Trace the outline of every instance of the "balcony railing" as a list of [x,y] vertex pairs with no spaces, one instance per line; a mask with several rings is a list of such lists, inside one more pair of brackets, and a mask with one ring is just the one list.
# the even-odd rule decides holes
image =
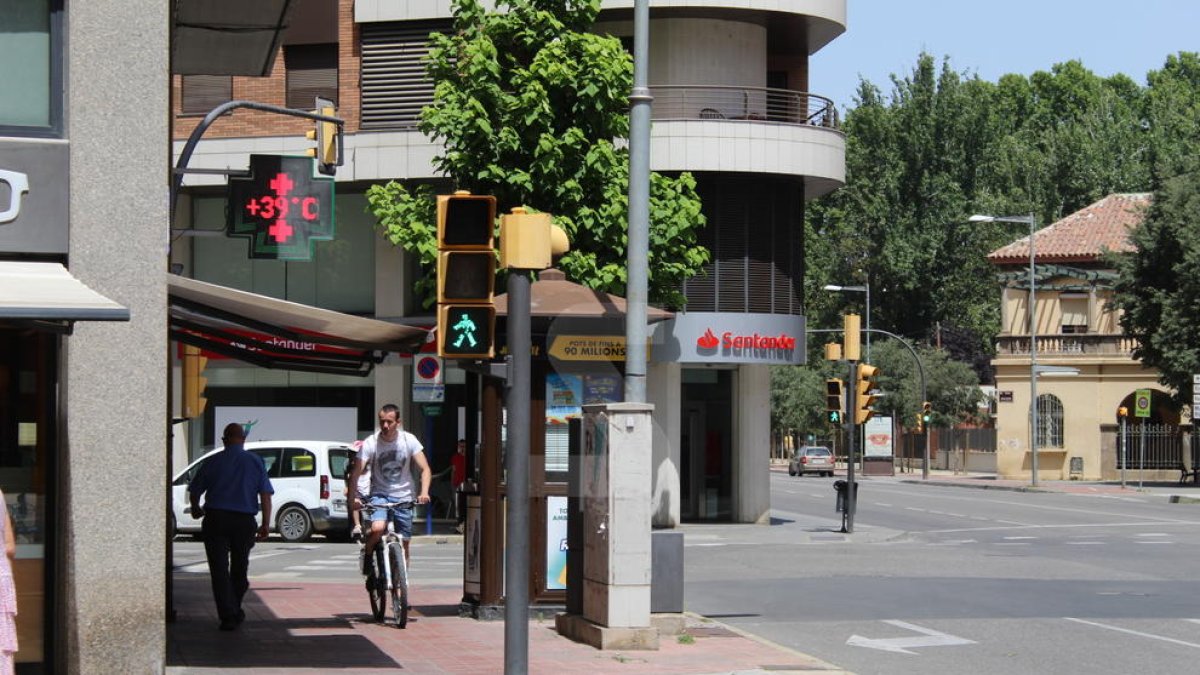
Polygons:
[[830,99],[812,94],[782,89],[722,86],[687,86],[666,85],[651,87],[653,97],[652,116],[653,120],[727,120],[760,121],[838,129],[840,124],[836,107]]
[[[1071,334],[1067,335],[1038,335],[1037,340],[1037,350],[1040,355],[1064,355],[1126,357],[1132,357],[1133,350],[1137,347],[1138,341],[1134,338],[1122,335],[1100,334]],[[1030,351],[1030,339],[1028,335],[997,336],[997,356],[1021,356],[1028,355]]]

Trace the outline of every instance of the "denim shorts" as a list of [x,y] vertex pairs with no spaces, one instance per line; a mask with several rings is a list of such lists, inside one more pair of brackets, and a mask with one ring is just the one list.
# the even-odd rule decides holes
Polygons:
[[[371,511],[368,516],[369,522],[385,521],[389,513],[393,514],[396,531],[404,541],[412,538],[412,518],[413,514],[411,506],[407,508],[396,508],[389,510],[381,508]],[[378,506],[394,502],[393,498],[378,494],[372,494],[367,502],[371,505]]]

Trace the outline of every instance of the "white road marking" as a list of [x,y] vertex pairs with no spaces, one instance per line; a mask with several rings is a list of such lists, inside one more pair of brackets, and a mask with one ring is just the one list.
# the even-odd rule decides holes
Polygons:
[[1029,542],[993,542],[993,545],[1000,546],[1029,546],[1032,544]]
[[1064,543],[1068,545],[1103,545],[1107,542],[1097,541],[1069,541]]
[[875,502],[874,505],[882,507],[892,507],[893,505],[889,503],[877,502]]
[[1064,617],[1065,620],[1115,631],[1162,641],[1189,647],[1200,649],[1200,644],[1188,642],[1167,637],[1124,628],[1116,626],[1069,617]]
[[1166,537],[1171,535],[1164,533],[1139,533],[1134,536],[1139,537]]
[[1136,541],[1135,543],[1147,545],[1172,545],[1177,543],[1173,541],[1153,540],[1148,540],[1146,541]]
[[909,650],[922,647],[951,646],[975,644],[974,641],[898,620],[885,620],[884,623],[921,633],[923,637],[884,638],[872,639],[857,635],[853,635],[847,640],[846,645],[864,647],[896,653],[918,655],[918,653]]
[[1034,540],[1038,538],[1034,536],[1005,536],[1004,539],[1009,540]]
[[[1124,523],[1086,523],[1064,524],[1016,524],[1012,526],[1000,526],[973,528],[956,528],[924,531],[923,534],[942,534],[968,532],[1023,529],[1028,530],[1055,529],[1123,527],[1145,527],[1149,525],[1161,526],[1169,523],[1155,522],[1151,523],[1143,522],[1126,522]],[[1200,523],[1180,522],[1169,524],[1188,525],[1200,525]],[[999,522],[1011,522],[1009,521],[995,521]]]

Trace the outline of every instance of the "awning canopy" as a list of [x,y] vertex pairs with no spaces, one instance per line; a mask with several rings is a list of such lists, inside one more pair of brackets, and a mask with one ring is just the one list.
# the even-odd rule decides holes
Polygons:
[[264,77],[270,74],[276,53],[294,7],[298,3],[294,0],[176,0],[172,40],[172,73],[177,74],[235,75]]
[[346,314],[225,287],[175,275],[168,275],[171,337],[177,341],[266,368],[365,376],[391,352],[416,352],[427,339],[428,329]]
[[0,261],[0,320],[16,320],[62,322],[83,321],[129,321],[130,314],[127,308],[93,290],[71,274],[62,264],[51,262]]

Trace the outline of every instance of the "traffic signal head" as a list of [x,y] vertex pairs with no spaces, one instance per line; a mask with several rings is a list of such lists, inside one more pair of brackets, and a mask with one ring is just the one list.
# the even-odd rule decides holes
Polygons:
[[861,331],[861,320],[859,315],[855,314],[846,314],[844,317],[843,340],[843,357],[849,361],[858,361],[860,357]]
[[[336,166],[340,165],[338,154],[338,127],[337,123],[321,120],[314,120],[314,128],[306,133],[306,138],[315,141],[315,147],[307,150],[308,155],[317,159],[318,171],[323,174],[332,175],[336,174]],[[331,101],[317,97],[316,102],[317,108],[314,112],[318,114],[331,117],[336,114],[336,109]]]
[[842,379],[832,378],[826,380],[827,414],[827,421],[831,424],[841,424],[843,421],[843,383]]
[[1118,417],[1124,418],[1128,416],[1128,408],[1125,406],[1120,406],[1118,409]]
[[437,332],[438,354],[445,357],[490,359],[493,355],[495,312],[493,301],[495,270],[496,265],[493,232],[495,217],[495,198],[459,192],[453,195],[441,195],[437,197],[438,267],[438,321]]
[[183,354],[182,403],[182,417],[190,419],[200,417],[204,412],[206,405],[206,400],[204,392],[208,381],[202,374],[206,366],[207,358],[202,356],[199,348],[189,345],[185,345]]
[[932,403],[927,401],[923,403],[921,417],[923,422],[928,423],[931,421],[932,411]]
[[915,431],[918,433],[922,433],[924,430],[924,416],[921,414],[917,414],[915,417]]
[[527,213],[523,207],[515,207],[511,214],[501,215],[500,234],[500,265],[505,268],[540,270],[551,267],[553,256],[565,254],[569,249],[569,239],[564,230],[553,224],[551,214],[547,213]]
[[879,368],[861,362],[856,368],[857,376],[854,410],[856,424],[863,424],[871,418],[873,414],[872,406],[877,397],[870,393],[877,388],[875,380],[879,373]]

